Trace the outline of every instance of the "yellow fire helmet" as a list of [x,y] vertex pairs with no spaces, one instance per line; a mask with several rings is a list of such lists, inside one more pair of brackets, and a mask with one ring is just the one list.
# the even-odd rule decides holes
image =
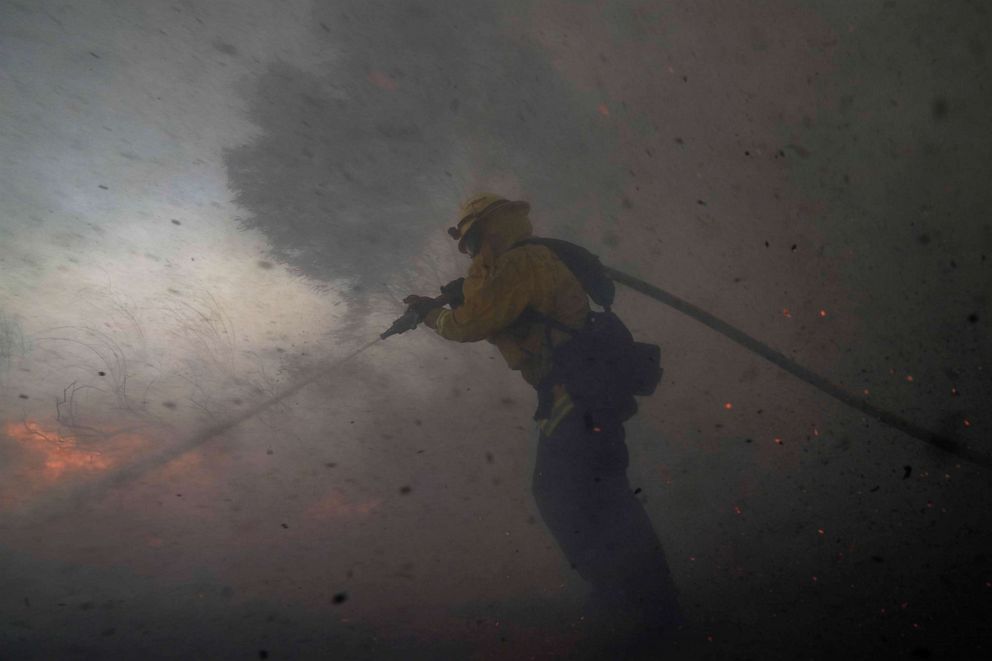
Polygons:
[[452,238],[459,241],[458,247],[460,252],[467,253],[466,238],[473,225],[487,217],[497,210],[521,209],[525,212],[529,211],[531,205],[524,201],[512,201],[492,193],[478,193],[470,198],[461,208],[457,226],[449,228],[448,233]]

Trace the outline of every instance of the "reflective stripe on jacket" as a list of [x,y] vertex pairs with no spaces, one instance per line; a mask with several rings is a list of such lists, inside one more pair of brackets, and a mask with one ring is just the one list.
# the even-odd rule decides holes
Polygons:
[[565,417],[574,410],[574,404],[571,398],[567,393],[564,393],[557,397],[549,417],[538,421],[537,424],[539,430],[543,436],[548,437],[552,435],[558,426]]

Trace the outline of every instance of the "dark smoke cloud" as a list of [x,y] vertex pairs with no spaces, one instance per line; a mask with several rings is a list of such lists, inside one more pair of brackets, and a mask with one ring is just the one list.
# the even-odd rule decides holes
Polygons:
[[[311,28],[331,45],[325,73],[306,72],[285,62],[272,64],[250,92],[250,117],[262,132],[256,140],[228,152],[225,158],[237,203],[248,211],[241,226],[262,231],[271,243],[273,256],[316,280],[349,279],[358,293],[400,273],[424,248],[426,239],[449,225],[459,203],[472,189],[505,180],[524,182],[512,194],[536,193],[549,208],[571,208],[592,189],[607,197],[618,176],[609,161],[609,134],[596,126],[595,104],[553,71],[545,54],[513,33],[505,21],[512,11],[476,1],[428,4],[347,2],[315,6]],[[563,225],[583,221],[581,217],[560,218]]]

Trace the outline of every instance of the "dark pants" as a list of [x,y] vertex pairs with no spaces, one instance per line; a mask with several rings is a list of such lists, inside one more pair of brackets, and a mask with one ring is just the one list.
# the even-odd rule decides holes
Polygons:
[[644,509],[633,493],[626,476],[629,458],[622,424],[593,428],[578,410],[571,412],[549,436],[540,435],[533,484],[533,492],[539,511],[571,565],[592,586],[589,613],[592,617],[626,619],[638,626],[666,628],[681,622],[675,589],[660,542]]

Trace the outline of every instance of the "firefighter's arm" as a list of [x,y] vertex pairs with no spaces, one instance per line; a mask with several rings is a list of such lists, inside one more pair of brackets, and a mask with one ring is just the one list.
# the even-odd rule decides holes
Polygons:
[[[446,298],[448,303],[452,309],[458,308],[464,303],[463,288],[466,278],[462,277],[452,281],[440,288],[442,293]],[[437,308],[429,311],[423,318],[424,323],[430,328],[436,330],[436,323],[442,308]]]
[[508,255],[501,261],[492,277],[488,277],[474,264],[463,285],[464,303],[455,310],[440,310],[432,321],[439,335],[453,341],[468,342],[483,340],[498,332],[516,320],[530,302],[532,289],[529,270],[524,266],[522,254]]

